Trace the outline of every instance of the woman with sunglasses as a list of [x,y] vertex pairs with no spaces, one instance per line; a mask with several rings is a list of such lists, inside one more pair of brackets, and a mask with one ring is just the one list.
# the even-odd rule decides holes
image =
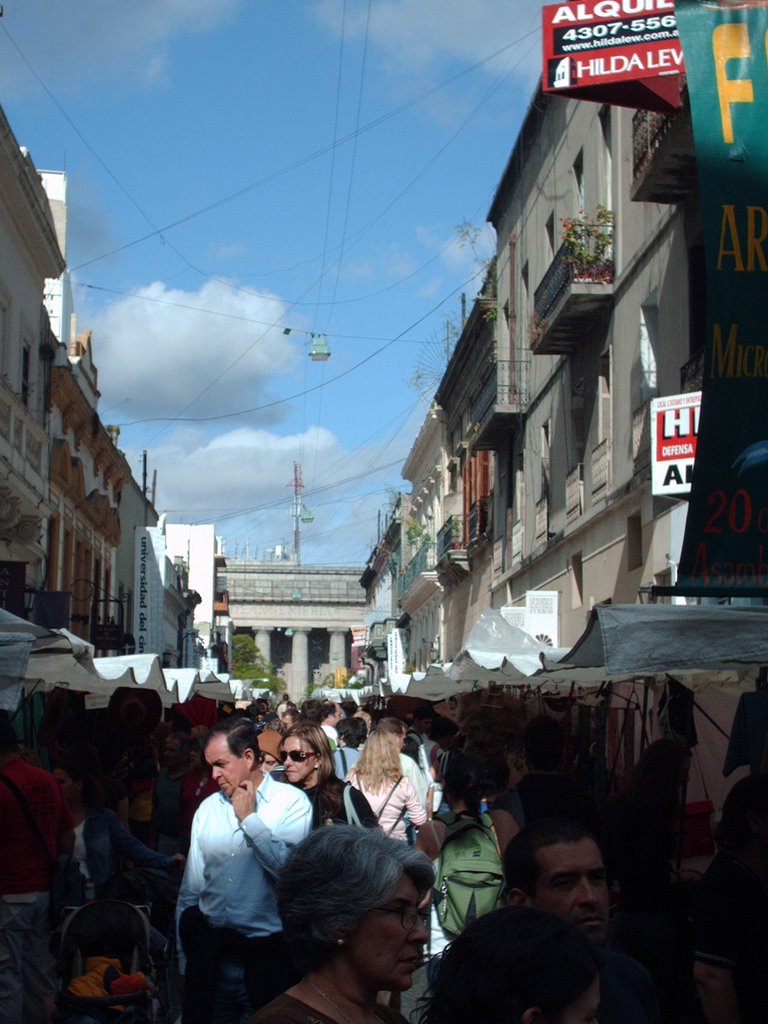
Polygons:
[[285,781],[302,789],[310,800],[313,809],[312,828],[335,823],[345,823],[374,828],[378,824],[376,816],[364,796],[357,790],[336,776],[331,748],[326,736],[319,726],[308,722],[300,722],[289,729],[280,742],[280,758],[284,765]]
[[377,831],[342,826],[317,830],[296,846],[282,869],[278,883],[278,906],[286,940],[297,968],[304,973],[303,979],[257,1013],[250,1024],[405,1024],[405,1019],[396,1009],[376,1002],[380,991],[403,992],[411,987],[414,972],[421,965],[427,932],[422,904],[433,883],[433,869],[425,856]]

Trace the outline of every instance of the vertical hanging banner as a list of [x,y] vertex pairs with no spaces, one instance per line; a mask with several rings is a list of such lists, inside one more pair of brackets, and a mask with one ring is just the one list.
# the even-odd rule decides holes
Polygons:
[[701,412],[690,503],[678,576],[679,585],[733,590],[768,586],[768,280],[768,55],[766,51],[768,0],[742,2],[680,0],[675,8],[686,66],[694,133],[706,262],[706,337]]

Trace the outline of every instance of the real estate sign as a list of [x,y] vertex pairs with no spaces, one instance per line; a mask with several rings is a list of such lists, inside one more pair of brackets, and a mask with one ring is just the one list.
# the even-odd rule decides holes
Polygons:
[[768,0],[733,3],[722,0],[679,0],[676,10],[685,56],[697,163],[706,266],[706,339],[701,411],[689,509],[678,575],[679,584],[715,590],[743,591],[747,587],[768,588],[768,287],[768,55],[765,48],[768,29]]
[[543,40],[544,54],[542,87],[544,91],[605,103],[665,111],[680,107],[680,76],[684,69],[673,0],[585,0],[548,5],[543,8]]
[[653,495],[678,495],[690,492],[697,441],[701,402],[701,391],[654,399],[651,402],[651,447],[652,491]]

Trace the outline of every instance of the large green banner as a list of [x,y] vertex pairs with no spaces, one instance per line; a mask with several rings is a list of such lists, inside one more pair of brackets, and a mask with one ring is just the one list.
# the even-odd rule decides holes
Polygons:
[[701,414],[689,510],[678,577],[678,584],[733,589],[768,586],[768,2],[678,0],[676,13],[683,49],[692,114],[706,257],[706,342]]

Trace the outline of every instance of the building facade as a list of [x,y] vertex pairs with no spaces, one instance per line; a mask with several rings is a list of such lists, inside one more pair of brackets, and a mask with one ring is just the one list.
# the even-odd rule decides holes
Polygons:
[[579,637],[591,607],[598,602],[636,603],[643,584],[669,582],[671,569],[679,553],[686,507],[677,499],[653,498],[650,483],[650,401],[656,396],[680,393],[691,360],[702,347],[701,231],[695,192],[637,194],[635,163],[639,118],[630,110],[536,94],[488,214],[498,237],[496,264],[498,299],[495,336],[496,356],[488,377],[495,399],[476,420],[475,447],[492,446],[495,464],[492,605],[516,605],[531,589],[559,592],[561,644],[569,645]]
[[[674,583],[687,509],[680,497],[654,497],[651,486],[650,405],[653,398],[698,390],[705,330],[703,252],[688,109],[666,116],[536,93],[498,185],[487,219],[496,231],[497,247],[405,468],[419,526],[430,529],[428,557],[420,550],[403,559],[408,614],[439,619],[439,660],[455,657],[484,607],[505,608],[512,620],[539,622],[541,634],[567,647],[580,636],[591,608],[598,602],[636,603],[647,586]],[[414,669],[438,651],[421,646],[422,629],[410,633],[408,655]]]
[[64,261],[45,191],[29,154],[19,146],[3,113],[0,109],[0,471],[0,587],[4,606],[18,614],[30,609],[34,593],[44,585],[46,574],[46,524],[50,509],[48,481],[49,464],[48,421],[51,386],[51,368],[55,342],[43,301],[45,279],[62,274]]
[[286,561],[250,561],[227,559],[227,584],[230,612],[238,631],[250,631],[260,653],[286,681],[286,689],[294,700],[303,700],[308,688],[319,685],[329,676],[336,678],[339,670],[357,671],[358,665],[353,662],[351,627],[363,621],[365,610],[365,593],[360,584],[360,570],[355,568],[299,566]]

